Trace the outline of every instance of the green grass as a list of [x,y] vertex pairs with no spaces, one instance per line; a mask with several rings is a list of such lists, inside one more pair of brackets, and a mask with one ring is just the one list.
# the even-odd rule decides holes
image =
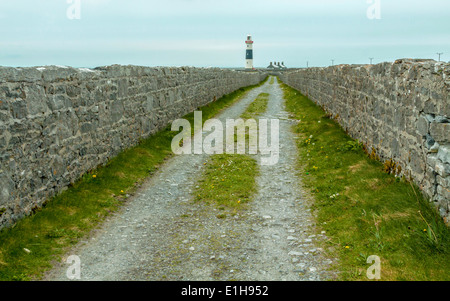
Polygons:
[[274,84],[275,79],[274,75],[273,77],[272,75],[269,83],[270,85]]
[[256,183],[255,179],[258,174],[258,167],[256,161],[248,155],[236,154],[217,154],[211,156],[205,164],[205,170],[201,178],[198,182],[198,187],[195,193],[195,201],[201,201],[210,204],[214,204],[220,208],[224,206],[234,209],[242,208],[241,206],[249,201],[256,190]]
[[269,94],[267,93],[260,93],[254,101],[248,106],[246,110],[240,117],[244,119],[250,119],[255,118],[262,113],[266,112],[268,102],[269,100]]
[[[259,173],[259,169],[256,160],[247,154],[215,154],[210,157],[206,165],[205,170],[201,178],[198,182],[198,187],[195,192],[195,201],[202,201],[208,204],[214,204],[220,208],[226,208],[236,210],[242,208],[248,202],[249,202],[256,191],[256,178]],[[261,93],[249,105],[240,117],[244,119],[254,118],[266,111],[269,98],[269,93]],[[248,130],[244,137],[248,147]],[[221,213],[217,218],[225,218],[227,214]],[[237,134],[235,134],[235,141],[237,141]]]
[[299,92],[283,84],[287,110],[298,120],[302,120],[293,128],[299,137],[298,142],[300,157],[298,164],[299,169],[303,174],[304,183],[312,194],[314,199],[313,210],[321,230],[325,230],[329,240],[325,245],[332,255],[339,258],[338,268],[341,280],[367,280],[366,271],[370,264],[366,263],[367,256],[376,255],[381,258],[381,280],[450,280],[450,232],[432,205],[423,198],[417,187],[404,179],[385,172],[385,165],[369,156],[359,142],[351,139],[334,120],[330,120],[323,110]]
[[[59,261],[62,254],[103,221],[105,217],[118,209],[126,200],[126,194],[131,192],[149,176],[167,159],[172,155],[171,146],[172,138],[178,133],[170,131],[170,125],[161,131],[143,141],[139,145],[122,152],[105,165],[87,173],[67,190],[48,201],[43,207],[32,215],[21,220],[13,227],[9,229],[3,229],[0,233],[0,280],[29,280],[41,278],[44,271],[52,266],[52,261]],[[265,83],[267,78],[260,84],[240,89],[221,98],[201,108],[203,116],[203,121],[210,118],[239,99],[252,89]],[[193,129],[193,112],[183,117],[191,122]]]

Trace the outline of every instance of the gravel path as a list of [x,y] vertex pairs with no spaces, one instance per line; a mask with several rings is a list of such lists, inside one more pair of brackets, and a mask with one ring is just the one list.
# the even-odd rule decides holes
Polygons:
[[[308,208],[307,197],[302,195],[301,182],[293,166],[297,155],[294,136],[291,131],[292,122],[283,108],[282,92],[277,81],[271,86],[268,81],[264,86],[252,90],[240,101],[217,116],[222,122],[227,118],[238,118],[259,93],[265,92],[270,94],[267,112],[261,117],[280,118],[280,156],[278,164],[271,166],[260,166],[261,172],[257,180],[259,191],[246,210],[240,210],[233,216],[210,205],[192,202],[190,197],[209,155],[182,155],[171,158],[132,196],[123,208],[111,217],[85,241],[74,248],[67,255],[78,255],[81,261],[81,280],[262,280],[326,280],[334,277],[334,273],[326,269],[332,261],[324,256],[321,249],[316,246],[316,240],[325,238],[324,234],[314,234],[314,222]],[[44,280],[68,280],[66,276],[67,264],[62,263],[47,274]],[[226,218],[217,218],[218,213],[227,214]]]

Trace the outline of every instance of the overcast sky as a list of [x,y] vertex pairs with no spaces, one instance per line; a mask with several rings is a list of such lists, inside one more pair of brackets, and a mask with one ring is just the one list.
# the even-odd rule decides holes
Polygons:
[[333,58],[335,64],[369,63],[369,58],[373,56],[373,62],[393,61],[398,58],[438,58],[437,52],[443,52],[441,60],[450,61],[450,1],[444,0],[158,0],[0,0],[0,65],[11,66],[67,65],[77,67],[93,67],[114,64],[127,64],[153,66],[241,67],[245,65],[245,40],[248,33],[254,38],[254,62],[256,67],[266,67],[272,61],[283,61],[287,67],[305,67],[308,60],[310,66],[330,66]]

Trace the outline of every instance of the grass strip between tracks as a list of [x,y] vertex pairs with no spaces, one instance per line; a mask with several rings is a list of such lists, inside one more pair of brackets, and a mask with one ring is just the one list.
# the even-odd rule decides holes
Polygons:
[[[245,204],[250,201],[257,189],[256,177],[259,175],[259,168],[255,158],[247,154],[215,154],[210,156],[205,164],[205,170],[198,182],[198,186],[195,192],[195,201],[202,201],[208,204],[214,204],[224,212],[216,216],[219,218],[225,218],[227,213],[225,211],[227,208],[228,214],[234,215],[238,210],[246,206]],[[251,118],[255,118],[266,111],[269,99],[269,93],[260,93],[255,100],[250,103],[240,117],[245,120]],[[248,147],[248,129],[246,129],[245,140]],[[235,143],[237,140],[237,136],[235,132]]]

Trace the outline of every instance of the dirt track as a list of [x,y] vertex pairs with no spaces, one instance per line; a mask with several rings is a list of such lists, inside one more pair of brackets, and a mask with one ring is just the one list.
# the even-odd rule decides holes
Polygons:
[[[297,154],[294,135],[290,129],[293,122],[284,111],[282,92],[277,82],[272,85],[268,83],[249,92],[243,99],[221,113],[217,118],[223,121],[227,118],[238,118],[248,105],[260,93],[265,92],[270,94],[267,112],[260,117],[280,119],[280,156],[278,164],[271,166],[260,166],[261,172],[257,180],[258,193],[248,207],[235,216],[222,219],[217,218],[219,211],[212,206],[192,202],[191,194],[202,171],[203,164],[208,159],[208,155],[179,155],[168,160],[130,199],[122,209],[108,220],[85,241],[77,246],[66,255],[78,255],[81,261],[81,280],[327,280],[335,274],[326,270],[331,260],[324,257],[321,249],[316,246],[316,240],[323,239],[325,235],[315,233],[313,219],[309,211],[307,198],[302,192],[301,183],[294,166]],[[45,280],[67,280],[66,271],[68,265],[63,263],[48,273]]]

